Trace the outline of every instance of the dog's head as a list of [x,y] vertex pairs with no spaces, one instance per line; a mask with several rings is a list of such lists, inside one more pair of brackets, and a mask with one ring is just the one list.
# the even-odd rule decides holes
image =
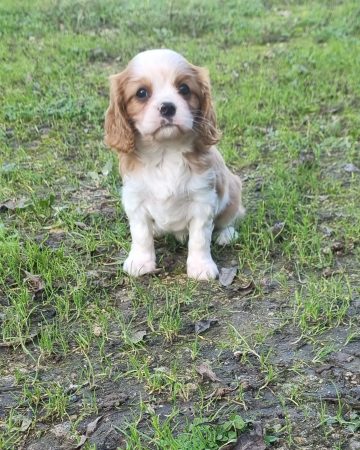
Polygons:
[[110,77],[110,104],[105,116],[105,141],[107,145],[121,152],[130,152],[134,150],[137,142],[142,140],[148,143],[179,139],[183,136],[192,136],[204,149],[218,143],[219,133],[216,127],[216,118],[212,103],[209,77],[206,69],[192,65],[178,53],[165,49],[146,51],[138,54],[129,64],[123,72]]

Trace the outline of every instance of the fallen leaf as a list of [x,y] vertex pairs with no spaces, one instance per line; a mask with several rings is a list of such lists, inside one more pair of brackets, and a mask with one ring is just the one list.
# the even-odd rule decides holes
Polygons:
[[344,167],[343,167],[346,172],[351,173],[359,173],[360,171],[360,169],[358,167],[351,163],[347,163],[349,164],[345,164]]
[[219,322],[218,321],[217,319],[202,319],[204,320],[197,321],[195,324],[195,332],[196,334],[200,334],[204,332],[209,329],[212,325],[214,325]]
[[109,175],[109,174],[112,170],[113,164],[113,162],[110,158],[101,170],[102,173],[105,177]]
[[24,416],[21,423],[20,431],[23,432],[27,431],[31,425],[32,421],[31,419],[25,416]]
[[320,226],[320,229],[325,236],[328,237],[332,236],[334,234],[334,230],[331,228],[325,225],[321,225],[323,226]]
[[89,228],[85,223],[81,222],[74,222],[75,225],[79,228],[83,230],[90,230],[90,226]]
[[234,390],[238,389],[238,386],[234,388],[223,387],[219,387],[215,389],[212,393],[205,397],[205,399],[215,398],[217,399],[221,398],[225,396],[231,392],[236,391]]
[[313,152],[311,151],[305,151],[300,153],[299,163],[303,165],[304,166],[311,167],[313,164],[315,160],[315,156]]
[[86,432],[83,436],[82,434],[80,441],[75,448],[75,450],[77,450],[81,448],[86,442],[87,440],[96,430],[100,421],[102,420],[103,416],[100,416],[98,417],[87,425]]
[[342,111],[344,109],[344,105],[342,104],[337,104],[337,105],[326,107],[322,109],[322,112],[325,113],[335,114]]
[[93,334],[97,337],[101,336],[102,332],[102,328],[98,325],[94,325],[93,330]]
[[67,422],[61,423],[56,425],[50,429],[50,432],[54,434],[55,436],[63,438],[70,437],[71,425],[71,424],[68,420]]
[[26,277],[24,280],[29,286],[30,291],[34,293],[34,294],[38,293],[43,290],[44,290],[45,286],[45,285],[40,275],[34,275],[27,271],[24,271],[26,275]]
[[32,341],[35,337],[39,335],[41,330],[39,328],[38,330],[26,336],[25,340],[21,338],[14,338],[10,340],[5,340],[7,341],[0,342],[0,347],[5,347],[3,348],[10,347],[11,347],[19,345]]
[[86,434],[86,436],[89,436],[93,434],[96,430],[98,426],[98,423],[102,420],[103,416],[100,416],[98,417],[87,425]]
[[102,410],[109,410],[119,406],[124,403],[129,399],[129,395],[122,392],[111,392],[101,399],[99,400],[98,405]]
[[271,227],[270,231],[272,235],[276,238],[283,232],[285,226],[285,222],[277,222]]
[[265,278],[261,280],[260,284],[264,294],[268,294],[273,291],[279,288],[280,284],[280,283],[275,280]]
[[81,449],[86,442],[88,438],[86,435],[82,435],[78,444],[75,448],[75,450]]
[[68,231],[67,230],[59,227],[54,227],[49,229],[49,234],[59,235],[64,234]]
[[328,267],[329,268],[325,268],[322,272],[322,276],[325,278],[329,278],[335,275],[341,274],[343,272],[340,270],[332,270],[332,269]]
[[195,368],[197,372],[203,379],[207,379],[213,382],[217,381],[220,382],[222,382],[221,381],[212,370],[206,363],[202,363],[201,365]]
[[235,267],[225,268],[221,268],[220,270],[219,277],[219,281],[222,286],[226,287],[232,284],[233,281],[237,273],[238,268],[236,265]]
[[343,251],[345,247],[343,242],[337,241],[336,241],[331,244],[331,248],[332,252],[339,252]]
[[131,343],[136,344],[142,341],[146,335],[148,333],[144,330],[140,330],[133,333],[132,334],[129,339]]
[[241,433],[236,442],[225,446],[219,447],[223,450],[266,450],[266,445],[264,440],[263,431],[262,425],[258,422],[253,422],[253,430],[248,431]]
[[0,212],[8,211],[9,210],[11,211],[19,209],[24,209],[32,204],[24,198],[20,198],[19,200],[8,200],[0,204]]
[[87,174],[88,177],[91,178],[97,185],[100,181],[100,178],[98,173],[94,171],[89,171]]
[[1,166],[0,167],[0,172],[7,173],[9,173],[15,171],[17,168],[17,164],[13,163],[5,163]]
[[254,291],[256,287],[253,281],[254,280],[252,280],[247,283],[243,285],[238,286],[237,289],[240,293],[241,297],[245,296],[250,293]]

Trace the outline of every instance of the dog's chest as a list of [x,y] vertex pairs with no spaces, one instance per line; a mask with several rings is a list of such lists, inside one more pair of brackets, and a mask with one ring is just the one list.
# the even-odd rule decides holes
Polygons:
[[156,228],[165,231],[180,231],[186,229],[190,217],[195,204],[199,203],[210,206],[213,201],[213,191],[212,187],[213,183],[211,172],[199,174],[192,171],[181,154],[169,155],[159,164],[150,164],[146,166],[133,178],[127,180],[124,187],[124,194],[123,198],[125,207],[127,209],[127,203],[131,207],[140,207],[145,209],[154,221]]

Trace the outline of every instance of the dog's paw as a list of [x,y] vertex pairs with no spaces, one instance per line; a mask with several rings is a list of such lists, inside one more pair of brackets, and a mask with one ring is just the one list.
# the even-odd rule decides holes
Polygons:
[[230,244],[238,238],[238,234],[234,227],[230,226],[229,226],[220,231],[215,241],[217,245],[225,246]]
[[218,278],[219,272],[217,266],[211,258],[203,259],[205,258],[199,258],[193,257],[188,259],[187,264],[187,275],[191,278],[199,280],[209,280]]
[[141,254],[139,255],[130,253],[123,265],[123,270],[130,275],[135,277],[143,275],[149,273],[156,271],[156,266],[155,259],[149,255],[145,255]]

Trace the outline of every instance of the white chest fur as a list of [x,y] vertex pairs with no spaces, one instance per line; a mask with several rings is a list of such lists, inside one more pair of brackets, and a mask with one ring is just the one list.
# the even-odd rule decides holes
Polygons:
[[211,169],[199,174],[193,171],[181,151],[171,151],[167,150],[153,155],[144,161],[143,167],[124,177],[123,202],[125,210],[129,217],[146,213],[153,222],[155,231],[159,233],[169,232],[186,234],[189,222],[195,214],[204,214],[213,217],[217,212],[219,206],[214,186],[215,174]]

